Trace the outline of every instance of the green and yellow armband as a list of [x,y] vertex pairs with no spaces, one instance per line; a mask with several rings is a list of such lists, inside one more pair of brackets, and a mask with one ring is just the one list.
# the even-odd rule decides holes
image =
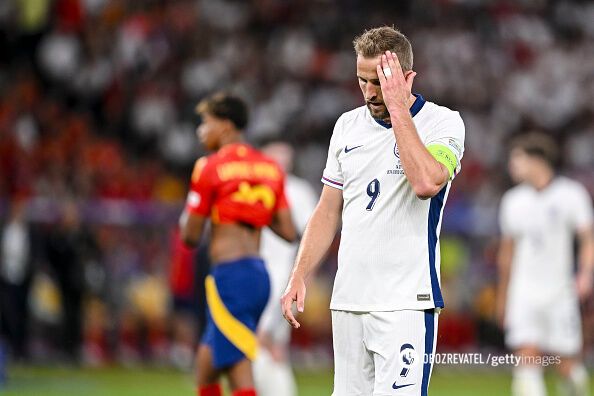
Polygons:
[[443,145],[438,144],[434,144],[426,147],[427,149],[432,156],[439,162],[441,163],[448,169],[450,178],[451,179],[458,164],[457,158],[451,150],[447,147]]

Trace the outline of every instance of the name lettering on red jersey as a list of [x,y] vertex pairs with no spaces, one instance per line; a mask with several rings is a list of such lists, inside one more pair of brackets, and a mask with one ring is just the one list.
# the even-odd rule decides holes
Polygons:
[[228,162],[217,165],[217,173],[221,181],[226,181],[234,179],[251,179],[255,178],[260,179],[268,179],[274,181],[280,180],[282,176],[276,166],[267,162],[231,161],[233,162]]

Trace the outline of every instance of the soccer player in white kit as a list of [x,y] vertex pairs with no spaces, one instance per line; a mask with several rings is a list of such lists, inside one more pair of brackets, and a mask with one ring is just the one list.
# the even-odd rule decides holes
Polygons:
[[[503,196],[500,209],[500,225],[502,236],[499,258],[499,280],[497,304],[498,320],[504,327],[506,344],[518,356],[522,357],[521,364],[513,370],[512,396],[544,396],[546,392],[543,377],[542,367],[535,358],[545,354],[561,356],[561,362],[556,366],[561,377],[560,390],[564,395],[583,396],[588,394],[587,374],[579,358],[582,346],[582,337],[579,301],[592,293],[594,262],[593,217],[591,198],[583,186],[569,178],[555,175],[555,164],[558,156],[556,144],[546,135],[532,133],[516,138],[512,143],[508,169],[514,181],[519,183]],[[578,270],[574,276],[574,235],[578,240]]]
[[422,96],[411,93],[414,77],[412,48],[407,38],[394,28],[385,26],[366,31],[354,40],[357,63],[357,75],[366,105],[345,113],[337,121],[331,138],[326,166],[322,176],[323,191],[302,239],[293,271],[281,303],[284,316],[296,329],[300,326],[291,310],[293,302],[297,302],[297,311],[303,312],[307,278],[319,264],[332,241],[341,220],[342,225],[337,272],[331,302],[335,367],[334,396],[361,395],[427,395],[437,331],[437,311],[444,306],[439,280],[439,237],[442,212],[452,180],[459,170],[463,151],[465,128],[459,113],[424,100]]
[[[291,329],[286,324],[278,307],[278,302],[283,292],[297,253],[297,244],[287,242],[277,236],[270,230],[265,228],[262,232],[260,252],[269,274],[271,286],[269,301],[262,315],[258,328],[258,336],[261,346],[257,357],[253,364],[255,385],[259,396],[297,396],[296,383],[290,365],[288,353]],[[293,167],[294,150],[288,143],[279,141],[272,141],[260,148],[263,153],[277,162],[285,173],[285,193],[290,204],[291,213],[297,232],[301,235],[315,207],[318,195],[307,181],[291,174]]]

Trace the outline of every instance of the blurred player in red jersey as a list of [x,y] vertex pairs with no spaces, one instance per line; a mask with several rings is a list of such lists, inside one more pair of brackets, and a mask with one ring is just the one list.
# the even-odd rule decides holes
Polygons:
[[212,222],[210,254],[214,267],[206,280],[206,290],[208,309],[207,326],[196,357],[198,396],[220,396],[221,390],[218,380],[223,373],[227,375],[234,396],[255,396],[251,362],[257,354],[256,326],[267,302],[270,291],[269,277],[263,261],[259,256],[261,229],[267,226],[284,239],[292,243],[297,237],[284,191],[284,173],[275,162],[244,142],[241,132],[247,124],[247,109],[243,101],[231,95],[218,93],[200,102],[196,110],[203,120],[197,131],[200,140],[208,150],[217,152],[198,160],[193,171],[186,207],[180,218],[181,237],[187,245],[195,246],[199,242],[207,219]]

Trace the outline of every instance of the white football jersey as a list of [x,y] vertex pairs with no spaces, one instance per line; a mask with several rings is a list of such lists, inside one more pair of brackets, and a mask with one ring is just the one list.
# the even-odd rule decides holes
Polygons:
[[527,184],[521,184],[509,190],[502,198],[500,210],[500,226],[502,234],[514,240],[514,251],[508,291],[508,304],[540,303],[545,304],[553,304],[561,298],[577,299],[574,276],[574,238],[576,231],[590,227],[593,221],[592,202],[588,193],[582,185],[568,178],[560,176],[554,179],[547,187],[540,191]]
[[[417,197],[406,177],[399,156],[399,150],[392,127],[374,119],[365,105],[343,114],[336,123],[330,143],[328,157],[322,180],[327,185],[343,190],[342,228],[337,271],[330,308],[334,310],[357,311],[387,311],[405,309],[426,309],[444,306],[439,282],[440,266],[440,252],[438,240],[440,232],[442,212],[450,186],[450,181],[434,198],[422,200]],[[419,94],[410,111],[420,138],[426,146],[438,145],[447,148],[456,158],[457,167],[454,176],[459,170],[463,152],[465,129],[459,113],[424,100]]]
[[[271,290],[268,304],[259,322],[259,328],[271,335],[275,342],[286,344],[290,341],[290,326],[287,326],[280,309],[278,303],[284,291],[293,266],[298,247],[298,243],[289,243],[276,235],[268,228],[264,228],[262,232],[260,252],[270,276]],[[292,218],[298,232],[302,234],[312,213],[315,208],[317,200],[317,194],[308,182],[288,173],[285,180],[285,193],[289,202]]]

